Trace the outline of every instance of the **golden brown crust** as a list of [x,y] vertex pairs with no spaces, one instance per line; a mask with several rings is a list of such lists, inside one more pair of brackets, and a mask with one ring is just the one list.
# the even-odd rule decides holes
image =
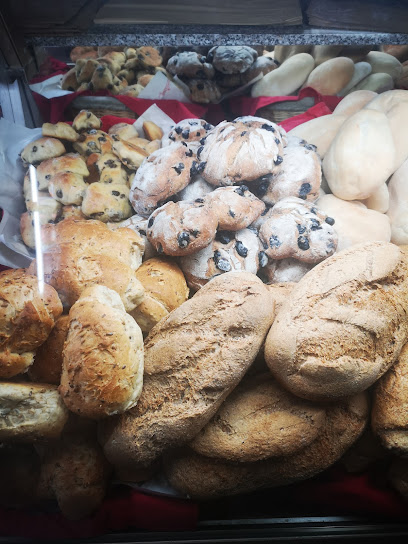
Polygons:
[[61,122],[55,123],[57,124],[45,123],[42,126],[42,135],[45,137],[52,137],[65,140],[72,142],[76,141],[79,136],[77,133],[69,124]]
[[25,165],[32,164],[37,165],[42,161],[63,155],[66,151],[64,145],[58,139],[47,137],[42,137],[31,143],[27,144],[21,153],[21,159]]
[[35,382],[54,384],[59,386],[62,369],[63,353],[64,343],[67,335],[69,324],[69,315],[63,315],[56,321],[55,325],[47,339],[36,351],[33,364],[29,369],[29,377]]
[[154,327],[145,342],[145,371],[143,391],[136,408],[114,421],[104,423],[101,435],[105,453],[110,461],[119,466],[148,465],[166,449],[188,441],[209,421],[225,398],[237,384],[256,356],[274,316],[274,306],[268,295],[267,289],[255,275],[241,272],[224,274],[214,279],[193,297],[174,310]]
[[91,112],[85,110],[81,110],[74,119],[72,125],[75,130],[79,132],[86,130],[95,129],[100,129],[102,125],[102,121],[98,118]]

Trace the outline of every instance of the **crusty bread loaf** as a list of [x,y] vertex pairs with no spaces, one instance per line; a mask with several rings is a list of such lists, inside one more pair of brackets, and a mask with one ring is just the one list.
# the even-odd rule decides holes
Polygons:
[[[134,309],[141,301],[143,297],[143,289],[140,283],[134,276],[134,271],[141,263],[143,242],[138,234],[130,229],[122,228],[112,232],[104,223],[97,221],[84,221],[72,219],[67,219],[55,225],[46,225],[42,231],[44,273],[45,281],[54,287],[59,294],[64,306],[69,307],[74,304],[83,290],[87,287],[94,284],[102,284],[117,291],[121,297],[127,311]],[[36,274],[36,261],[34,260],[28,269],[29,273]]]
[[230,461],[248,462],[292,454],[310,444],[318,435],[325,423],[325,406],[314,404],[294,396],[279,385],[269,372],[249,378],[244,379],[227,398],[215,415],[190,443],[190,447],[196,452],[206,456],[224,459]]
[[189,293],[189,289],[183,274],[179,267],[175,262],[165,258],[153,258],[144,262],[138,269],[135,274],[136,278],[140,281],[144,289],[144,297],[142,301],[130,314],[136,321],[144,333],[148,333],[157,322],[188,299]]
[[143,338],[141,330],[132,317],[127,314],[120,298],[115,291],[100,285],[93,285],[84,290],[78,300],[71,309],[69,315],[69,327],[64,347],[61,383],[59,390],[64,402],[69,409],[81,416],[96,419],[123,412],[135,406],[141,393],[143,382]]
[[47,339],[36,351],[33,365],[29,368],[28,372],[31,380],[35,382],[54,384],[59,386],[62,369],[63,349],[67,334],[69,325],[69,315],[63,315],[56,321],[55,325]]
[[40,475],[37,492],[39,499],[50,499],[55,498],[61,511],[66,518],[76,520],[88,517],[99,507],[105,497],[110,469],[108,464],[95,438],[78,434],[70,434],[65,436],[60,440],[47,446],[43,455]]
[[397,361],[389,370],[378,382],[375,387],[374,392],[371,423],[374,431],[379,437],[385,447],[398,455],[406,456],[408,452],[408,350],[408,344],[406,344],[401,351]]
[[52,329],[56,320],[62,312],[62,305],[54,288],[44,283],[42,293],[37,277],[26,274],[24,269],[11,269],[0,272],[0,295],[2,303],[0,309],[0,378],[9,378],[25,371],[32,364],[35,350],[46,340]]
[[385,373],[395,361],[407,338],[408,332],[407,306],[408,296],[408,258],[396,245],[384,242],[371,242],[350,247],[327,259],[308,272],[293,289],[276,317],[265,342],[265,359],[274,376],[288,389],[296,395],[313,400],[329,400],[353,394],[366,389]]
[[147,466],[166,449],[189,441],[211,418],[226,397],[238,383],[255,358],[274,317],[274,304],[266,287],[255,275],[244,272],[227,272],[213,279],[190,299],[174,310],[154,327],[145,342],[145,371],[143,391],[136,408],[116,419],[103,422],[101,437],[106,457],[116,466]]
[[1,382],[0,387],[0,441],[16,441],[28,443],[40,440],[58,438],[68,418],[68,411],[64,405],[55,386],[42,384],[13,383]]
[[366,395],[363,393],[327,406],[325,426],[313,442],[294,454],[251,463],[234,463],[202,456],[189,450],[182,451],[165,459],[165,473],[172,486],[193,498],[203,500],[249,492],[258,489],[285,485],[312,477],[330,466],[339,459],[360,435],[363,431],[368,419],[368,404]]

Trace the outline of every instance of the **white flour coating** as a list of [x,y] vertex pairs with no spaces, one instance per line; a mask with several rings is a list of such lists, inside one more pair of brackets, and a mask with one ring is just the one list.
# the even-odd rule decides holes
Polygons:
[[[288,145],[284,150],[283,155],[283,162],[281,170],[271,180],[268,190],[262,198],[267,204],[273,205],[280,200],[288,196],[300,197],[301,194],[305,196],[305,200],[310,201],[316,201],[319,195],[319,190],[321,183],[322,175],[320,158],[318,154],[301,146]],[[305,190],[305,184],[310,184],[310,191]]]
[[[256,118],[244,117],[243,120],[236,120],[232,122],[222,122],[209,133],[199,157],[200,161],[206,163],[202,176],[209,182],[215,186],[232,185],[257,179],[263,176],[280,170],[283,156],[283,145],[277,125],[263,120],[260,124]],[[263,127],[272,127],[273,131]]]
[[198,176],[178,194],[179,198],[184,201],[193,201],[199,198],[203,198],[209,193],[213,192],[214,187],[206,182],[201,176]]
[[210,193],[206,200],[211,202],[212,208],[219,220],[219,229],[224,230],[236,230],[248,227],[265,209],[265,204],[243,186],[229,186],[219,188]]
[[209,53],[209,57],[213,56],[212,62],[214,67],[221,72],[226,74],[243,73],[253,64],[257,57],[257,51],[248,46],[214,46]]
[[288,258],[280,260],[270,261],[263,270],[264,275],[268,278],[268,283],[274,283],[299,282],[304,275],[316,265],[302,262],[293,258]]

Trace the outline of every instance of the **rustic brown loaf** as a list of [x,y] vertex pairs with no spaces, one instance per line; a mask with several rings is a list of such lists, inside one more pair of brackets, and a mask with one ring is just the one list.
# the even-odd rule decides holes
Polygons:
[[68,412],[61,399],[55,386],[42,384],[13,383],[1,382],[0,387],[0,436],[0,441],[12,441],[30,443],[38,440],[55,439],[59,436],[68,418]]
[[238,383],[255,358],[274,317],[274,304],[266,287],[255,275],[244,272],[228,272],[213,279],[189,300],[173,311],[153,328],[145,343],[145,370],[143,391],[136,408],[118,418],[104,422],[101,437],[106,457],[116,466],[147,466],[166,449],[189,441],[213,416],[222,402]]
[[76,520],[90,516],[100,505],[105,497],[110,469],[95,438],[89,436],[70,434],[65,436],[59,441],[49,444],[46,448],[43,456],[37,492],[39,499],[56,499],[63,515],[69,519]]
[[182,272],[178,265],[172,260],[164,258],[152,258],[144,262],[137,270],[135,274],[136,278],[140,281],[144,288],[145,292],[143,300],[130,314],[136,321],[144,333],[148,333],[157,322],[188,299],[189,291],[186,281]]
[[396,245],[384,242],[371,242],[352,246],[327,259],[308,272],[292,291],[279,312],[265,342],[265,359],[274,376],[294,394],[313,400],[335,399],[365,390],[384,374],[395,361],[407,339],[408,331],[407,307],[408,295],[408,258]]
[[251,463],[234,463],[202,456],[187,449],[165,459],[165,473],[171,485],[183,493],[188,494],[191,498],[203,500],[249,492],[258,489],[285,485],[312,477],[330,466],[339,459],[360,435],[363,431],[368,419],[368,404],[366,394],[363,393],[327,406],[325,424],[320,434],[312,443],[294,454]]
[[62,312],[62,305],[55,290],[45,283],[41,294],[37,277],[26,274],[25,269],[10,269],[0,273],[0,295],[2,302],[0,310],[0,378],[9,378],[25,371],[32,364],[35,350],[46,340],[52,329],[56,320]]
[[75,413],[84,417],[96,419],[123,412],[135,406],[141,392],[143,383],[143,337],[140,329],[132,317],[128,315],[118,294],[109,288],[99,285],[93,285],[84,290],[78,300],[71,309],[69,315],[70,322],[66,340],[64,345],[61,381],[59,391],[67,407]]
[[257,461],[271,457],[289,455],[294,453],[311,443],[318,435],[325,423],[325,415],[326,409],[324,405],[317,405],[294,396],[279,385],[269,372],[250,378],[245,378],[227,398],[213,418],[197,435],[189,445],[193,450],[203,455],[233,461],[246,462]]
[[405,344],[396,363],[390,369],[378,382],[375,387],[372,410],[372,418],[371,422],[373,430],[379,437],[383,445],[389,450],[398,455],[408,455],[408,380],[408,344]]
[[47,339],[36,351],[33,364],[29,369],[28,373],[32,381],[37,382],[59,385],[61,376],[63,355],[63,347],[67,335],[69,323],[69,315],[63,315],[56,321],[55,325]]

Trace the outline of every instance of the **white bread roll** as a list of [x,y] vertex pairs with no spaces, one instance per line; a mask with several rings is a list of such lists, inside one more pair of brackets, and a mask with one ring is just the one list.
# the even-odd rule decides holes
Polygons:
[[384,214],[388,211],[389,205],[389,192],[388,188],[387,183],[382,184],[370,197],[362,201],[368,209],[377,211]]
[[289,134],[305,140],[310,144],[317,146],[317,151],[321,158],[323,159],[338,131],[347,118],[345,115],[325,115],[311,120],[299,125],[290,131]]
[[376,97],[377,93],[367,90],[361,90],[357,91],[351,92],[345,96],[333,111],[333,115],[347,115],[348,117],[360,110]]
[[408,158],[392,176],[388,184],[389,196],[389,206],[387,214],[391,224],[391,241],[396,244],[400,245],[404,245],[408,244]]
[[354,72],[354,64],[352,60],[346,57],[337,57],[324,62],[318,66],[310,73],[308,78],[303,87],[312,87],[318,92],[323,95],[335,95],[341,91],[350,81]]
[[69,409],[80,416],[95,419],[121,413],[135,406],[142,391],[144,358],[143,337],[140,328],[131,316],[127,314],[119,295],[113,290],[101,285],[94,285],[85,289],[69,313],[70,323],[64,347],[62,372],[59,390],[63,400]]
[[345,201],[330,194],[327,194],[317,200],[316,206],[329,216],[335,218],[335,227],[338,237],[337,253],[351,246],[362,243],[374,241],[380,241],[389,242],[391,238],[391,231],[390,222],[385,214],[369,209],[359,201]]
[[377,51],[371,51],[366,55],[365,61],[371,65],[373,74],[380,73],[385,73],[389,74],[392,78],[394,82],[399,78],[402,72],[402,66],[398,59],[392,55],[383,52]]
[[312,71],[315,65],[313,57],[307,53],[301,53],[291,57],[279,67],[266,75],[252,86],[251,92],[251,96],[255,97],[262,96],[285,96],[293,93],[302,86]]
[[392,132],[387,116],[383,113],[372,110],[363,109],[352,116],[342,125],[323,160],[323,171],[331,190],[334,195],[345,200],[366,199],[383,184],[393,172],[396,154]]
[[293,289],[279,311],[265,341],[265,360],[273,374],[283,386],[296,395],[312,400],[333,400],[365,390],[384,374],[394,363],[407,339],[408,329],[407,308],[408,284],[408,255],[394,244],[382,242],[370,242],[349,247],[320,263],[305,275]]
[[379,94],[385,92],[394,88],[394,83],[392,78],[389,74],[383,73],[372,73],[366,77],[362,80],[349,91],[352,92],[359,90],[370,90],[379,93]]
[[343,96],[347,95],[358,83],[371,74],[372,69],[370,64],[366,62],[360,62],[355,64],[353,76],[345,87],[339,91],[338,95]]

